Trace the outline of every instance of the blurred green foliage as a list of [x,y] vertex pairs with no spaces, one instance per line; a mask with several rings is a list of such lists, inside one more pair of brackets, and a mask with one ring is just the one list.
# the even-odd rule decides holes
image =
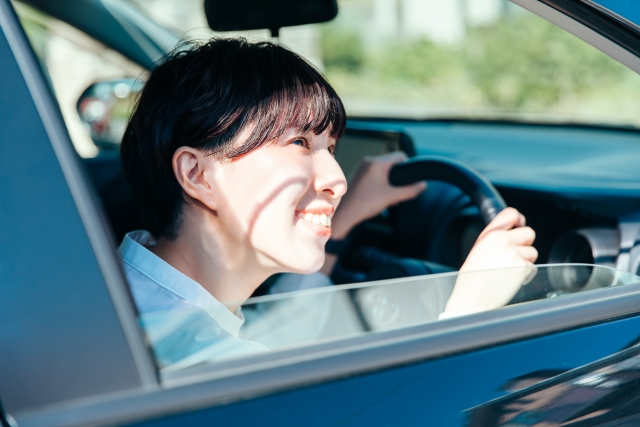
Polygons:
[[322,53],[327,76],[336,85],[339,92],[354,93],[356,89],[368,88],[365,97],[377,93],[387,97],[414,99],[419,95],[433,103],[510,110],[547,111],[550,107],[564,103],[569,99],[576,99],[615,84],[629,75],[628,69],[576,37],[540,18],[530,14],[518,14],[505,17],[491,26],[468,29],[464,42],[451,45],[437,44],[424,38],[397,38],[366,46],[359,33],[334,24],[323,27]]
[[576,95],[595,87],[609,84],[622,77],[625,72],[625,67],[567,32],[541,19],[524,15],[506,19],[493,27],[475,29],[469,33],[468,41],[463,47],[463,61],[459,64],[464,67],[475,87],[479,90],[490,105],[504,108],[543,107],[555,104],[565,97]]
[[440,76],[455,69],[458,65],[457,60],[457,52],[451,52],[447,49],[437,45],[427,39],[421,38],[404,43],[394,42],[389,44],[382,50],[372,57],[371,61],[382,79],[389,80],[402,80],[408,82],[423,83],[427,84],[433,82]]
[[359,72],[365,61],[365,52],[362,40],[360,36],[357,32],[328,27],[324,27],[321,46],[322,50],[324,64],[328,70],[336,70],[354,73]]
[[[47,16],[34,9],[29,9],[24,13],[18,14],[22,27],[28,36],[31,44],[34,50],[40,59],[46,57],[47,42],[48,28],[42,23],[47,21]],[[16,6],[24,9],[23,5],[20,4]]]

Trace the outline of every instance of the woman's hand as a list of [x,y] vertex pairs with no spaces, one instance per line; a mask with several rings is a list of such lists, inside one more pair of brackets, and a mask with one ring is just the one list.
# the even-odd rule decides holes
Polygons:
[[[382,211],[390,206],[414,198],[427,188],[426,181],[407,186],[399,187],[391,186],[388,180],[389,172],[392,166],[408,159],[407,155],[403,152],[398,151],[375,157],[365,157],[360,164],[349,185],[348,191],[343,198],[332,219],[332,238],[336,240],[344,239],[354,227],[363,221],[377,215]],[[320,271],[326,274],[330,275],[337,260],[337,256],[326,253],[324,264]]]
[[349,188],[332,219],[332,238],[338,240],[345,238],[354,226],[365,220],[375,216],[385,209],[400,202],[412,199],[426,189],[426,182],[420,182],[409,186],[395,187],[390,185],[388,179],[389,172],[392,166],[408,159],[407,155],[403,152],[398,151],[375,157],[365,157],[359,166],[349,185]]
[[535,232],[529,227],[525,227],[525,218],[516,209],[508,208],[498,214],[480,235],[461,269],[452,294],[445,308],[445,314],[467,314],[494,309],[503,306],[509,302],[522,286],[530,281],[536,273],[536,268],[533,264],[538,256],[537,250],[531,246],[535,239]]

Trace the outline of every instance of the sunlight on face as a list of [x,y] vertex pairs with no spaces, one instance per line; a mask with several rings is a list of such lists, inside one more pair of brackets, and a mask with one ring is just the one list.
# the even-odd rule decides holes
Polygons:
[[251,248],[255,251],[258,262],[267,267],[282,271],[309,273],[316,271],[322,266],[324,259],[324,247],[331,234],[330,221],[334,211],[347,188],[346,178],[332,155],[336,141],[326,134],[316,135],[310,132],[303,134],[293,128],[288,128],[277,141],[262,146],[225,164],[222,170],[218,217],[225,231],[236,244]]

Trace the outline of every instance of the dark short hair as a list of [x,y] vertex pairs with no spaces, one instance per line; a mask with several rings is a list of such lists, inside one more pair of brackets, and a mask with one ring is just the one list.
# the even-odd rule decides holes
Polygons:
[[[298,55],[273,42],[249,42],[244,38],[213,39],[205,44],[183,46],[165,58],[151,73],[141,93],[125,132],[120,149],[123,171],[145,218],[145,225],[155,236],[175,239],[178,235],[185,203],[182,190],[174,175],[171,163],[173,154],[181,145],[197,148],[222,159],[230,159],[244,154],[281,136],[287,127],[294,126],[302,132],[312,132],[318,135],[328,130],[331,137],[338,139],[345,130],[346,117],[343,105],[336,93],[318,70]],[[247,140],[240,144],[236,139],[249,126],[254,126]]]

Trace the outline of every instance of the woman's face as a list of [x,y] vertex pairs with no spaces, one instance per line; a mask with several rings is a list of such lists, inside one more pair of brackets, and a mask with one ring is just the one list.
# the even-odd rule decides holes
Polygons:
[[310,273],[318,270],[324,262],[324,247],[331,234],[331,218],[340,200],[347,190],[346,178],[333,155],[336,141],[325,133],[316,136],[312,132],[301,134],[295,129],[289,127],[279,139],[223,164],[218,173],[219,191],[217,215],[225,237],[245,251],[254,251],[257,262],[275,271]]

